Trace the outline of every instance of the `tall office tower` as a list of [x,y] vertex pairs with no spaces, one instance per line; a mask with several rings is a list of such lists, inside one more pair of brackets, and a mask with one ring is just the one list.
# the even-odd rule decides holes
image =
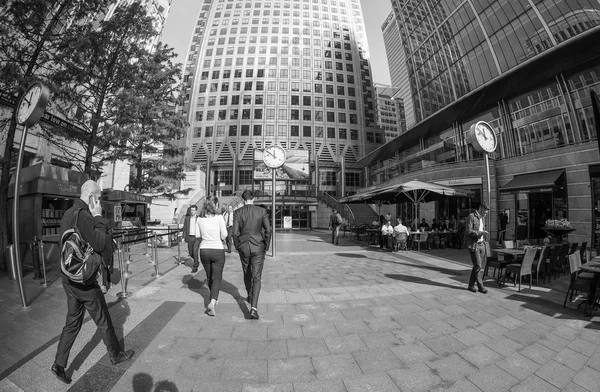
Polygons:
[[377,127],[384,130],[386,142],[391,140],[398,136],[405,130],[406,122],[404,116],[404,111],[402,101],[400,98],[394,98],[399,92],[399,88],[388,85],[375,84],[377,99],[376,109],[377,113]]
[[274,143],[283,146],[299,162],[306,159],[306,178],[289,181],[277,181],[276,193],[282,195],[299,194],[315,187],[334,195],[360,187],[364,169],[355,162],[370,151],[381,138],[375,127],[374,99],[366,33],[359,0],[279,0],[275,1],[229,0],[204,0],[189,48],[184,74],[188,89],[183,109],[188,115],[190,126],[186,142],[189,148],[187,163],[201,165],[208,173],[207,190],[226,196],[237,190],[249,188],[271,195],[271,182],[259,180],[261,176],[255,163],[255,153]]

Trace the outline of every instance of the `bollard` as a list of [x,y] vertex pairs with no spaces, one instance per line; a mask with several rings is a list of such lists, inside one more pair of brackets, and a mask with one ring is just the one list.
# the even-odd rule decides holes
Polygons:
[[[151,242],[148,241],[148,239],[144,242],[146,242],[146,249],[143,255],[147,257],[150,255],[150,257],[152,252],[151,247]],[[143,234],[146,235],[147,233],[147,232]],[[150,247],[150,251],[149,249]]]
[[148,259],[148,263],[154,263],[154,252],[153,248],[155,244],[156,238],[155,234],[154,237],[151,237],[147,238],[146,243],[150,245],[150,248],[149,253],[147,253],[145,254]]
[[178,254],[177,259],[175,263],[175,264],[179,264],[179,263],[181,259],[180,243],[181,241],[179,239],[179,233],[178,231],[176,232],[177,238],[177,248]]
[[123,246],[122,241],[117,253],[118,255],[119,268],[121,272],[121,284],[122,292],[117,293],[117,297],[122,298],[120,299],[131,297],[132,293],[127,291],[126,281],[128,280],[129,276],[129,271],[124,269],[124,263]]
[[33,265],[34,271],[34,275],[33,279],[36,280],[42,279],[41,269],[39,257],[39,249],[37,237],[35,237],[33,242],[29,244],[29,247],[32,254]]
[[162,276],[164,275],[159,272],[157,248],[157,236],[155,232],[153,238],[154,239],[153,244],[154,242],[154,261],[155,273],[152,274],[153,277],[157,277],[157,278]]
[[43,281],[44,282],[40,283],[42,286],[47,287],[47,279],[45,261],[44,248],[43,241],[44,240],[40,239],[38,240],[40,245],[39,250],[40,257],[42,261]]

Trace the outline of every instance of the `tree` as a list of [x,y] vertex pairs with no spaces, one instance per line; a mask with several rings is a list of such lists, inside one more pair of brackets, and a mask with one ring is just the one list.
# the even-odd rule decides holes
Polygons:
[[118,140],[118,147],[112,148],[106,159],[127,159],[132,165],[132,177],[130,181],[130,191],[160,193],[165,197],[172,198],[179,193],[187,194],[187,191],[174,191],[178,180],[182,179],[184,164],[183,157],[186,147],[180,147],[177,143],[184,135],[184,129],[187,125],[186,118],[175,110],[180,101],[182,86],[180,82],[181,73],[181,64],[173,64],[172,60],[175,56],[172,48],[159,44],[155,51],[137,61],[138,73],[130,86],[119,93],[114,101],[114,109],[117,114],[114,124],[114,133]]
[[[5,2],[0,8],[0,80],[0,89],[20,100],[28,85],[34,81],[41,80],[50,86],[57,67],[54,56],[57,46],[74,25],[73,21],[89,20],[89,16],[104,12],[112,1],[106,0],[22,0]],[[3,145],[1,150],[0,175],[0,261],[3,257],[3,252],[8,242],[8,234],[11,230],[8,226],[8,193],[14,142],[17,126],[14,113],[1,129]]]
[[119,115],[115,105],[118,96],[125,90],[131,89],[138,77],[141,60],[149,56],[151,39],[155,37],[157,33],[143,5],[135,1],[132,5],[118,7],[110,18],[91,25],[86,24],[70,30],[69,36],[57,48],[57,62],[61,65],[54,80],[54,86],[56,97],[65,103],[59,109],[64,116],[77,118],[84,132],[73,132],[58,128],[51,136],[60,144],[60,137],[77,143],[81,148],[74,150],[63,148],[64,153],[69,156],[73,162],[82,162],[83,171],[93,177],[100,165],[106,160],[110,150],[119,146],[117,142],[122,129],[115,124]]

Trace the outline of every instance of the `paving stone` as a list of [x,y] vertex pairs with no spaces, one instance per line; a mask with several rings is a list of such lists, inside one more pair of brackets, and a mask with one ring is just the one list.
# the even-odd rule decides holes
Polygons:
[[580,338],[576,338],[570,342],[567,347],[586,356],[591,356],[595,352],[598,347],[598,344],[590,342],[587,340]]
[[303,335],[307,338],[322,338],[339,336],[339,333],[332,322],[326,323],[320,323],[305,325],[302,326]]
[[478,372],[469,376],[468,375],[469,380],[484,392],[497,392],[509,390],[520,381],[495,365],[491,365]]
[[420,327],[432,336],[436,336],[452,334],[452,333],[457,332],[457,329],[443,321],[438,320],[438,321],[425,324]]
[[511,392],[560,392],[561,390],[536,375],[532,375],[518,385],[511,389]]
[[394,329],[401,328],[400,324],[393,320],[392,320],[390,316],[383,316],[385,317],[380,317],[372,319],[368,319],[364,320],[371,330],[376,332],[381,331],[393,330]]
[[330,353],[325,343],[324,339],[320,338],[303,338],[301,339],[291,339],[287,341],[288,351],[290,357],[305,356],[313,356],[326,355]]
[[518,327],[508,331],[503,335],[525,346],[537,341],[540,336],[522,327]]
[[267,333],[268,339],[299,339],[304,337],[301,326],[298,324],[284,324],[280,325],[268,325]]
[[492,321],[490,321],[479,325],[474,328],[484,334],[492,338],[497,338],[504,335],[508,330],[507,328],[500,325]]
[[[243,387],[242,392],[293,392],[293,384],[244,384]],[[209,389],[203,389],[206,390],[211,390]]]
[[315,381],[316,379],[315,371],[313,367],[311,359],[308,357],[294,357],[296,358],[274,359],[268,360],[268,379],[269,383],[284,383],[307,382]]
[[348,354],[332,354],[330,355],[314,357],[311,359],[318,379],[338,379],[355,376],[363,373],[352,355]]
[[577,372],[555,361],[551,360],[544,365],[538,370],[534,374],[551,384],[560,389],[564,388],[571,380]]
[[422,342],[439,356],[444,356],[464,350],[467,346],[462,343],[453,337],[448,335],[444,336],[436,337],[434,338],[425,340]]
[[315,322],[319,323],[331,321],[331,322],[342,321],[346,321],[346,319],[339,309],[325,309],[321,310],[313,311],[312,314]]
[[470,381],[466,378],[463,378],[456,381],[448,382],[450,381],[445,381],[439,385],[431,389],[430,388],[430,392],[480,392],[482,391],[477,387]]
[[415,363],[422,363],[436,359],[439,356],[434,352],[422,342],[418,342],[399,346],[391,347],[390,349],[405,365]]
[[341,379],[337,380],[323,380],[313,381],[309,383],[293,383],[294,392],[347,392],[347,389]]
[[223,368],[221,374],[221,380],[226,381],[237,381],[255,383],[265,383],[268,381],[267,366],[267,360],[249,359],[225,359],[223,363]]
[[329,350],[333,354],[348,353],[352,353],[357,351],[368,350],[368,348],[360,337],[356,334],[350,334],[348,335],[325,338],[325,342]]
[[214,340],[210,345],[206,353],[207,356],[214,358],[245,358],[247,354],[248,348],[248,340]]
[[286,358],[289,356],[287,346],[287,341],[278,339],[276,340],[248,341],[247,358],[264,359]]
[[395,334],[389,331],[382,331],[378,332],[362,333],[358,334],[362,340],[369,349],[385,349],[405,344]]
[[463,315],[459,315],[457,316],[453,316],[449,318],[446,318],[444,321],[453,327],[460,331],[460,330],[471,327],[476,327],[480,325],[479,323]]
[[571,341],[578,337],[580,333],[578,330],[569,327],[565,325],[560,325],[555,328],[552,331],[553,334],[568,340]]
[[468,328],[459,331],[450,335],[462,343],[467,346],[472,346],[484,343],[490,339],[488,336],[480,332],[473,328]]
[[417,364],[411,364],[407,369],[394,369],[387,372],[388,374],[398,387],[403,391],[427,391],[441,383],[443,381],[433,370],[423,363],[419,363]]
[[402,342],[407,343],[418,341],[432,337],[431,335],[420,327],[415,325],[411,325],[409,326],[405,326],[400,329],[396,329],[392,331]]
[[575,376],[572,381],[576,384],[582,387],[587,389],[589,391],[597,391],[598,385],[600,385],[600,372],[585,365]]
[[525,323],[513,317],[509,316],[502,316],[502,317],[495,319],[494,322],[510,330],[513,330],[524,325]]
[[267,339],[267,325],[259,324],[244,323],[239,325],[234,325],[231,337],[233,339],[262,340]]
[[518,353],[514,353],[503,360],[496,362],[496,365],[519,380],[524,380],[528,378],[538,370],[541,366],[541,365],[522,355]]
[[334,324],[337,330],[340,335],[353,334],[359,333],[372,332],[368,325],[362,320],[352,320],[354,321],[339,322],[335,322]]
[[479,344],[477,345],[471,346],[465,350],[458,352],[459,355],[465,359],[470,363],[480,369],[485,367],[502,359],[502,357],[497,353],[483,344]]
[[357,377],[353,377],[344,379],[344,384],[348,392],[362,392],[366,391],[389,392],[399,392],[401,391],[387,373],[377,373],[373,374],[361,375]]
[[479,370],[457,354],[450,354],[450,355],[433,360],[426,363],[431,369],[435,371],[437,375],[445,381],[453,382],[475,373]]
[[553,334],[549,333],[537,341],[539,343],[557,352],[563,350],[571,342],[568,340]]
[[364,374],[380,372],[401,367],[402,363],[392,351],[388,349],[378,349],[376,350],[370,350],[354,352],[352,355]]
[[545,364],[556,356],[557,354],[556,352],[538,343],[534,343],[530,345],[523,348],[520,352],[521,354],[530,359],[541,365]]
[[589,358],[588,357],[570,349],[571,348],[565,348],[557,354],[554,358],[555,361],[573,370],[578,371],[585,365]]

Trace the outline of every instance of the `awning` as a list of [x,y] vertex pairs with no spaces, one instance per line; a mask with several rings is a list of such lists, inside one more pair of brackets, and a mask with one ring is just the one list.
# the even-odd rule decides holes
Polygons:
[[530,173],[514,176],[514,178],[502,188],[500,188],[500,192],[515,193],[522,191],[525,192],[549,192],[554,189],[556,181],[564,174],[564,169],[550,171]]

